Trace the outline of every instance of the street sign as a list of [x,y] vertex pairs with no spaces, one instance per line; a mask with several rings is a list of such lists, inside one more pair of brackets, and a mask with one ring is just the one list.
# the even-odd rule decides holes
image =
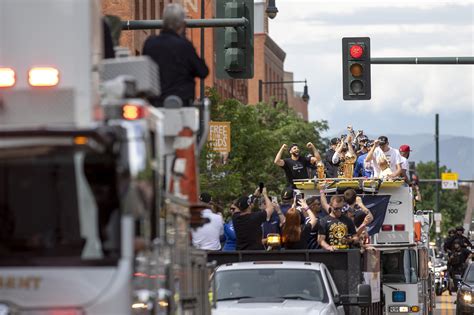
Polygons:
[[442,184],[442,189],[458,189],[458,173],[443,173],[441,174]]
[[217,152],[225,153],[229,153],[231,150],[231,133],[230,122],[209,122],[209,130],[208,141],[213,150]]

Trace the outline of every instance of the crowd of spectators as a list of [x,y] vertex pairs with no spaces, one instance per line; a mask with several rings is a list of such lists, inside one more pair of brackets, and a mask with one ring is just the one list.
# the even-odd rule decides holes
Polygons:
[[[325,193],[321,191],[319,197],[313,196],[305,199],[303,195],[290,187],[286,187],[281,194],[281,202],[278,202],[276,197],[269,197],[266,188],[258,188],[251,196],[242,196],[231,203],[228,210],[224,211],[227,215],[227,219],[224,223],[224,214],[216,210],[210,196],[204,192],[201,196],[201,201],[210,207],[203,211],[203,217],[209,218],[209,223],[193,231],[192,237],[193,245],[197,248],[212,251],[221,250],[225,251],[279,249],[289,250],[296,249],[325,249],[331,251],[350,248],[366,248],[367,240],[366,226],[373,220],[373,216],[353,189],[348,190],[342,195],[332,196],[328,203]],[[268,241],[270,236],[278,237],[279,243],[276,247]]]

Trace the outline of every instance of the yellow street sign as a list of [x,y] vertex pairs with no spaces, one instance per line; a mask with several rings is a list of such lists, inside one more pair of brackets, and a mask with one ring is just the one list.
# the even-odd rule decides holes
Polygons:
[[209,130],[208,141],[210,145],[214,151],[224,153],[229,153],[231,149],[231,133],[230,122],[209,122],[210,127]]
[[443,173],[441,174],[442,184],[442,188],[445,189],[458,189],[458,173]]

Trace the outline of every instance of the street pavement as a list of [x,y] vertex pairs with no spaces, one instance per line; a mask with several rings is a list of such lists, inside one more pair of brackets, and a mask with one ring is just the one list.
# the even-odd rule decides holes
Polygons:
[[454,292],[453,295],[449,296],[448,292],[444,292],[443,295],[437,297],[436,300],[436,308],[434,314],[437,315],[454,315],[456,312],[456,306],[454,303],[456,294],[455,296]]

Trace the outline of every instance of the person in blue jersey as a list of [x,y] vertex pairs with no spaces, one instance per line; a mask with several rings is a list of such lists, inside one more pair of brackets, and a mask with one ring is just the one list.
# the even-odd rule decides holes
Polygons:
[[[224,225],[224,240],[223,251],[235,251],[236,249],[236,236],[234,227],[232,219],[230,218]],[[235,201],[230,205],[230,210],[231,216],[240,211],[238,207],[236,205],[236,201]]]

